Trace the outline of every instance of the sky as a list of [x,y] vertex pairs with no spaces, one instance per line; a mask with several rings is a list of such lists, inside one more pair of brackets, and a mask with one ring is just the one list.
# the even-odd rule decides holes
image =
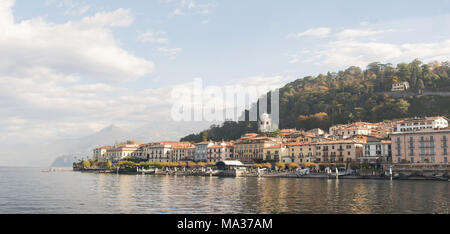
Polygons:
[[125,128],[134,128],[147,124],[169,119],[171,107],[176,100],[170,94],[174,87],[188,87],[195,78],[201,78],[206,86],[270,84],[280,86],[301,77],[339,70],[354,65],[364,68],[370,62],[394,63],[405,62],[418,58],[425,62],[436,60],[447,61],[450,56],[450,1],[438,0],[428,2],[411,0],[385,1],[353,1],[345,0],[287,1],[249,0],[242,1],[220,0],[148,0],[109,1],[94,0],[86,1],[64,0],[0,0],[0,142],[0,146],[12,150],[23,142],[43,142],[61,138],[73,138],[91,134],[113,124]]

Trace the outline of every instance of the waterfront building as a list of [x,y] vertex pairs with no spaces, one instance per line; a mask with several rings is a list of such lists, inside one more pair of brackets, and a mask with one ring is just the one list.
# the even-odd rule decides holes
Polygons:
[[396,82],[392,84],[392,88],[391,91],[394,92],[400,92],[408,90],[410,86],[409,84],[410,83],[405,81],[403,82]]
[[363,155],[363,141],[354,139],[355,140],[347,140],[329,141],[319,142],[315,143],[316,149],[316,153],[315,162],[319,162],[342,163],[349,163],[358,159]]
[[145,159],[146,157],[144,155],[144,150],[145,146],[144,144],[140,144],[137,148],[137,150],[131,153],[131,157],[139,159]]
[[217,162],[221,161],[230,160],[232,159],[233,152],[233,148],[231,144],[229,143],[224,142],[220,142],[212,145],[209,145],[207,149],[208,150],[207,161],[208,162]]
[[447,128],[448,126],[448,120],[444,117],[427,117],[425,118],[417,118],[409,120],[399,121],[397,124],[396,128],[396,132],[408,132],[425,129]]
[[275,145],[283,143],[281,138],[277,138],[261,136],[257,134],[249,133],[251,134],[246,134],[236,141],[234,145],[234,156],[233,154],[234,159],[249,163],[262,162],[264,159],[263,149],[266,147]]
[[406,132],[395,132],[390,135],[390,138],[392,142],[392,151],[393,163],[431,163],[448,164],[449,155],[448,148],[450,136],[450,131],[449,127],[444,129],[424,129]]
[[290,162],[295,162],[300,164],[315,161],[316,149],[316,143],[312,143],[308,142],[305,143],[299,142],[297,143],[291,143],[287,144],[288,152],[289,157],[291,158]]
[[106,150],[106,159],[108,160],[115,161],[119,161],[123,159],[128,157],[132,157],[132,154],[138,150],[139,146],[138,144],[134,143],[119,143],[110,148]]
[[113,147],[111,146],[102,146],[104,147],[95,148],[93,151],[93,160],[96,160],[100,162],[105,162],[107,158],[107,150]]
[[360,163],[368,163],[372,165],[378,165],[391,162],[392,158],[391,141],[387,140],[375,139],[371,139],[364,143],[364,146],[363,155],[360,159]]
[[195,144],[194,161],[197,162],[207,162],[208,160],[208,147],[214,145],[214,143],[210,141],[205,141],[207,142],[202,142]]
[[287,150],[286,145],[282,144],[278,144],[274,145],[267,145],[263,147],[263,161],[273,163],[279,162],[283,161],[283,158],[287,156]]
[[172,156],[172,147],[175,146],[179,144],[179,142],[170,141],[166,141],[164,142],[159,142],[151,143],[147,144],[143,150],[144,154],[145,155],[147,160],[151,162],[169,162],[173,161]]
[[192,161],[193,159],[194,154],[195,150],[195,146],[189,143],[178,143],[180,144],[175,144],[172,148],[172,153],[171,160],[175,162],[188,161]]

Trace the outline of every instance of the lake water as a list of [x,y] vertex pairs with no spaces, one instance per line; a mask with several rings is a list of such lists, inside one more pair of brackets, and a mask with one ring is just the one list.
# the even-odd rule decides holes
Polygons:
[[44,173],[38,168],[0,168],[0,213],[149,213],[243,213],[247,214],[260,213],[427,213],[450,213],[450,183],[434,181],[413,181],[337,180],[280,178],[234,178],[134,175],[95,174],[76,172],[60,172]]

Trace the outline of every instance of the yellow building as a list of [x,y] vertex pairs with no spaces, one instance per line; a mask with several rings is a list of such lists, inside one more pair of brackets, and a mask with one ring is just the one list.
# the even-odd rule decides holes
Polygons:
[[255,134],[250,133],[245,135],[236,141],[234,147],[234,152],[233,157],[237,160],[249,163],[260,162],[264,161],[264,148],[270,146],[281,144],[281,138],[262,137]]
[[340,140],[336,141],[330,141],[320,142],[314,143],[316,147],[316,156],[315,161],[318,162],[343,163],[348,163],[357,160],[363,156],[363,141],[357,140]]
[[273,163],[278,162],[282,162],[284,158],[288,155],[286,146],[282,144],[276,144],[278,145],[265,146],[263,149],[263,159],[265,162],[269,162]]
[[290,163],[291,162],[295,162],[300,164],[308,162],[312,162],[315,161],[316,151],[316,147],[315,143],[306,142],[306,143],[299,142],[297,143],[291,143],[287,145],[288,150],[288,154],[291,159]]

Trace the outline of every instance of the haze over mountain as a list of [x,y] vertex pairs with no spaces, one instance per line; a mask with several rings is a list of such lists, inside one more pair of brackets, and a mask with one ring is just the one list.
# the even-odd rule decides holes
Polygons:
[[[0,165],[5,166],[35,166],[46,167],[51,165],[58,166],[65,166],[70,165],[72,160],[84,158],[92,156],[92,150],[96,147],[110,145],[128,140],[134,140],[145,143],[156,141],[162,141],[177,140],[182,136],[208,127],[212,124],[209,122],[191,122],[187,124],[180,122],[163,121],[161,122],[155,122],[151,123],[131,129],[126,129],[113,124],[99,131],[87,136],[75,138],[70,138],[52,141],[47,143],[36,141],[26,144],[2,144],[3,147],[7,148],[7,154],[0,158]],[[27,158],[26,161],[21,159]]]

